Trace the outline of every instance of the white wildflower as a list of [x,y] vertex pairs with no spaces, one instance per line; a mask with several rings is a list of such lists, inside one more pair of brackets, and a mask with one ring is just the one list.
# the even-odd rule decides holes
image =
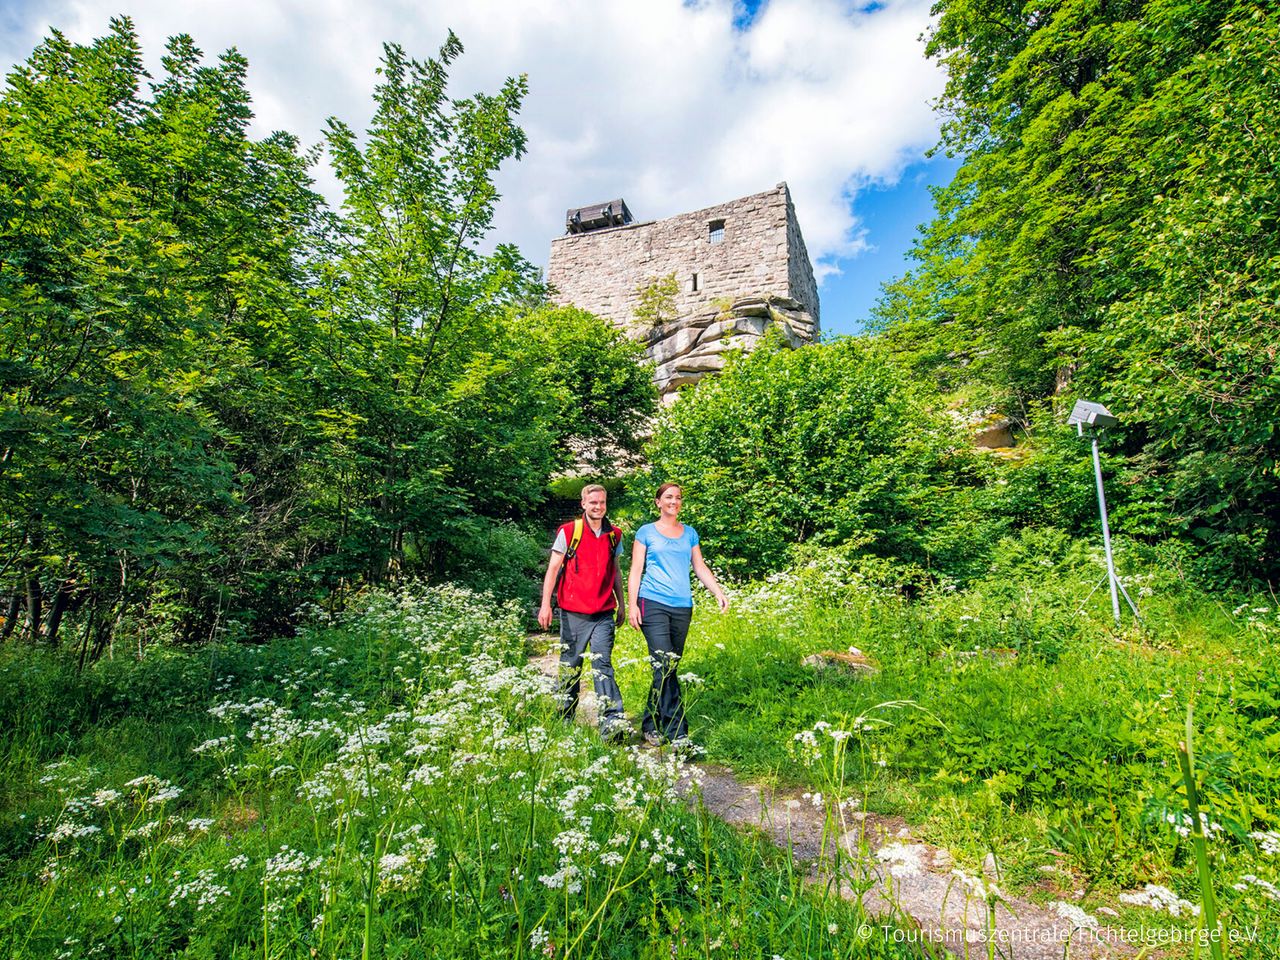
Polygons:
[[176,906],[182,901],[195,900],[197,912],[202,912],[207,908],[215,906],[219,901],[230,896],[229,888],[217,882],[217,873],[211,869],[203,869],[198,872],[195,878],[187,882],[177,884],[173,889],[168,903],[171,908]]
[[1274,884],[1263,880],[1252,874],[1245,874],[1240,877],[1240,881],[1233,885],[1234,890],[1245,892],[1251,887],[1256,887],[1262,891],[1263,895],[1269,899],[1280,901],[1280,891]]
[[1269,831],[1265,832],[1253,832],[1248,835],[1256,842],[1261,852],[1267,856],[1275,856],[1280,855],[1280,831]]
[[1166,912],[1175,917],[1181,916],[1185,913],[1198,917],[1201,907],[1180,898],[1166,887],[1148,883],[1142,891],[1120,894],[1118,899],[1122,902],[1130,905],[1147,907],[1154,910]]
[[919,874],[924,870],[922,856],[926,849],[923,845],[917,844],[910,845],[897,843],[890,843],[881,847],[876,851],[876,855],[879,860],[890,865],[890,874],[895,877],[905,877]]
[[1057,916],[1070,922],[1074,928],[1081,928],[1093,930],[1098,928],[1098,921],[1095,917],[1076,905],[1061,901],[1050,903],[1050,907]]

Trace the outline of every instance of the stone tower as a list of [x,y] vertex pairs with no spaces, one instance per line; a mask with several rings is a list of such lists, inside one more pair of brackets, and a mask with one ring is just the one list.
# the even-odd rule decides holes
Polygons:
[[[723,367],[725,350],[753,349],[770,325],[779,327],[792,347],[818,339],[819,307],[815,278],[785,182],[772,190],[660,221],[635,222],[622,199],[567,211],[566,234],[552,241],[548,277],[556,303],[571,304],[605,317],[647,345],[647,354],[656,363],[655,378],[665,401],[673,400],[677,389]],[[673,274],[678,287],[671,304],[671,315],[655,325],[637,318],[640,290]]]

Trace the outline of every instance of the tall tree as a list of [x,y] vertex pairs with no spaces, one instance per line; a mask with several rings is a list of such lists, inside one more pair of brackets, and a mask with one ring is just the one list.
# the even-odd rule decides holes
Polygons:
[[[1035,404],[1060,392],[1083,391],[1114,402],[1129,420],[1123,451],[1133,457],[1134,533],[1190,532],[1216,550],[1236,542],[1234,569],[1248,556],[1254,568],[1272,572],[1280,561],[1272,522],[1258,520],[1275,500],[1267,379],[1245,359],[1268,356],[1274,345],[1263,307],[1275,275],[1274,234],[1264,229],[1273,213],[1274,154],[1267,124],[1248,111],[1274,94],[1274,67],[1266,58],[1278,35],[1273,11],[1229,0],[1076,0],[1020,6],[985,0],[940,0],[928,51],[949,67],[943,147],[965,157],[954,183],[937,193],[938,215],[916,247],[917,267],[887,289],[877,315],[890,343],[916,365],[1030,423]],[[1171,409],[1174,398],[1203,406],[1194,431]],[[1230,351],[1202,331],[1226,328]]]
[[942,147],[965,158],[953,185],[937,193],[939,215],[916,250],[922,266],[891,287],[879,313],[882,324],[906,321],[925,325],[897,330],[905,346],[931,339],[938,320],[945,320],[943,364],[951,378],[981,385],[1012,414],[1026,418],[1026,404],[1052,393],[1072,361],[1058,348],[1058,331],[1097,329],[1107,308],[1128,285],[1133,266],[1117,247],[1137,217],[1153,202],[1162,185],[1137,177],[1134,162],[1149,148],[1151,131],[1132,122],[1164,80],[1211,46],[1232,5],[1226,0],[1071,0],[1023,5],[990,0],[939,0],[927,51],[947,66],[949,79],[941,105],[947,117]]
[[483,439],[467,435],[470,426],[488,427],[499,416],[514,434],[542,429],[543,417],[508,403],[484,404],[477,394],[502,389],[503,377],[480,355],[510,306],[542,296],[531,268],[511,246],[483,256],[478,246],[489,230],[498,196],[492,179],[500,164],[523,153],[526,138],[514,120],[526,90],[524,78],[507,80],[498,94],[452,100],[447,93],[448,67],[462,52],[462,44],[451,32],[435,60],[415,61],[394,43],[385,46],[373,117],[363,141],[343,121],[330,119],[326,136],[334,169],[345,190],[333,264],[326,278],[323,382],[330,391],[329,405],[349,428],[339,524],[361,567],[346,573],[379,579],[404,566],[408,553],[424,558],[459,534],[455,523],[475,512],[519,504],[536,495],[524,466],[532,449],[543,450],[548,444],[520,436],[487,492],[468,489],[456,481],[455,466],[469,444],[483,450]]
[[1134,160],[1135,177],[1156,184],[1161,191],[1121,240],[1139,280],[1120,293],[1097,331],[1062,342],[1063,353],[1077,359],[1079,384],[1131,414],[1134,494],[1163,507],[1148,524],[1153,533],[1177,532],[1203,548],[1203,564],[1212,576],[1236,580],[1280,575],[1280,324],[1275,313],[1280,296],[1280,136],[1271,115],[1280,97],[1280,15],[1242,3],[1224,25],[1211,50],[1169,77],[1131,122],[1144,129],[1150,148]]
[[[233,51],[206,67],[188,37],[174,38],[163,61],[166,75],[147,98],[140,89],[146,78],[131,22],[120,18],[106,37],[82,47],[55,33],[10,75],[0,105],[0,378],[4,401],[0,421],[0,494],[5,586],[26,594],[28,634],[54,641],[66,604],[79,604],[98,644],[161,591],[191,614],[186,621],[210,627],[226,584],[218,549],[238,552],[247,506],[242,486],[246,468],[280,432],[262,406],[261,368],[272,363],[272,331],[299,303],[297,255],[316,200],[292,140],[281,135],[256,144],[246,134],[249,113],[243,59]],[[43,597],[53,596],[54,608],[45,619]]]

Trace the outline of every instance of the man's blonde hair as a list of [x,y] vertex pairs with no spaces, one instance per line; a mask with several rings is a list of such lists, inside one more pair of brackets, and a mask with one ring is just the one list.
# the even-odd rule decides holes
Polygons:
[[607,491],[601,484],[588,484],[582,488],[580,496],[581,502],[585,502],[586,498],[591,494],[596,492],[605,493],[607,498]]

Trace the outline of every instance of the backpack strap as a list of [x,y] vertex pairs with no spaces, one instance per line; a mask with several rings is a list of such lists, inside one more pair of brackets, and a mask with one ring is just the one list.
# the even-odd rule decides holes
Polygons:
[[565,558],[566,561],[573,559],[581,542],[585,525],[583,516],[579,516],[574,521],[572,535],[566,551]]
[[620,571],[618,567],[618,562],[617,551],[623,537],[623,531],[618,527],[612,524],[607,517],[602,521],[607,525],[607,531],[609,543],[609,563],[613,566],[615,578],[620,576]]

